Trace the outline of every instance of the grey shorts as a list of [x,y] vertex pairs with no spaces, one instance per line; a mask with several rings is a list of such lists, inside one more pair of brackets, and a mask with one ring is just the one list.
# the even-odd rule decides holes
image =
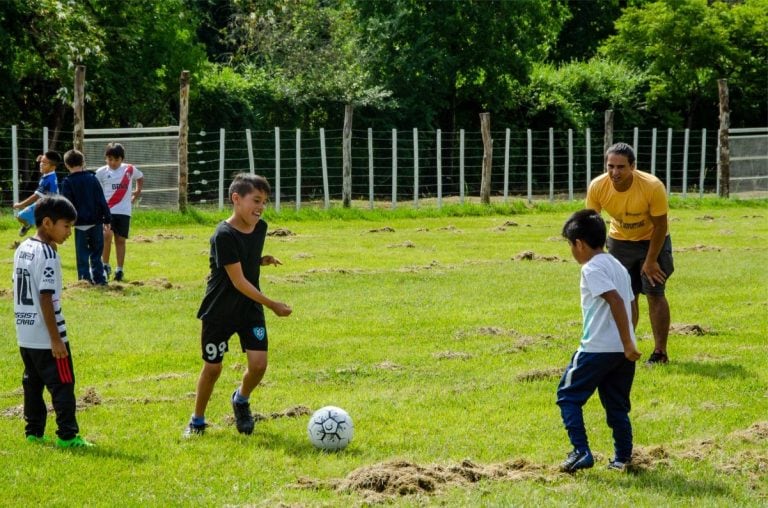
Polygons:
[[[651,240],[633,241],[618,240],[608,237],[607,242],[608,251],[620,261],[630,274],[633,293],[638,294],[664,295],[666,283],[656,283],[654,287],[641,272]],[[666,274],[667,280],[674,271],[671,240],[668,234],[657,259],[661,269]]]

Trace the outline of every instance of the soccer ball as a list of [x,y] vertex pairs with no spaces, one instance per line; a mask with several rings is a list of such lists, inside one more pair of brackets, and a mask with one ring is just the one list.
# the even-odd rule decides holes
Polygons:
[[309,439],[315,447],[322,450],[331,451],[344,449],[349,443],[353,437],[354,431],[353,421],[347,412],[338,407],[332,406],[326,406],[319,409],[310,417],[307,428]]

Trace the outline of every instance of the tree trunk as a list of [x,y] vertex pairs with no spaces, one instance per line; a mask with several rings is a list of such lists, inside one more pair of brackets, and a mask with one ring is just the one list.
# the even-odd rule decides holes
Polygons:
[[605,172],[606,164],[606,159],[605,155],[609,147],[613,145],[614,110],[606,110],[604,118],[604,147],[603,152],[604,158],[603,165],[603,169]]

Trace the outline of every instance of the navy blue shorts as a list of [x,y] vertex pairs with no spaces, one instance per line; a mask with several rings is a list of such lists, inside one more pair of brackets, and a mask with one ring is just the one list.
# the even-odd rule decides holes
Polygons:
[[203,319],[201,336],[202,358],[207,363],[221,363],[225,352],[227,352],[229,339],[236,333],[239,337],[242,351],[250,350],[259,351],[268,351],[268,337],[265,323],[257,323],[252,325],[239,327],[228,324],[216,323]]

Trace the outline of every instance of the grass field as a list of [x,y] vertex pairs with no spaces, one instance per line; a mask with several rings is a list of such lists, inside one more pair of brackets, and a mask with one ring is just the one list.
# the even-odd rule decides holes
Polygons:
[[[596,396],[584,409],[592,447],[600,459],[596,468],[571,476],[556,472],[569,447],[554,398],[558,378],[578,344],[581,327],[578,288],[579,268],[559,234],[564,220],[579,204],[448,207],[441,212],[430,210],[300,212],[267,215],[271,230],[282,229],[285,236],[270,236],[265,251],[284,263],[263,270],[262,291],[293,306],[290,318],[267,315],[270,338],[270,365],[262,385],[252,394],[252,408],[263,416],[251,437],[235,431],[228,399],[244,369],[244,356],[233,346],[206,415],[213,426],[203,438],[184,440],[180,436],[192,410],[195,384],[201,365],[196,311],[204,290],[209,236],[226,213],[199,210],[187,215],[143,211],[134,216],[124,282],[101,290],[76,283],[73,238],[61,248],[66,274],[63,307],[73,348],[82,434],[98,447],[74,452],[24,442],[20,360],[16,344],[10,279],[17,225],[6,209],[0,218],[0,411],[0,506],[342,506],[384,502],[398,505],[491,506],[766,506],[768,497],[768,201],[733,202],[714,200],[674,201],[670,215],[676,270],[668,285],[673,327],[668,367],[638,367],[632,397],[636,455],[634,472],[623,474],[605,470],[613,444]],[[313,450],[306,436],[308,412],[330,403],[345,408],[355,420],[355,439],[345,451],[329,454]],[[645,360],[653,348],[646,302],[642,300],[638,343]],[[49,416],[48,436],[54,436],[55,419]]]

